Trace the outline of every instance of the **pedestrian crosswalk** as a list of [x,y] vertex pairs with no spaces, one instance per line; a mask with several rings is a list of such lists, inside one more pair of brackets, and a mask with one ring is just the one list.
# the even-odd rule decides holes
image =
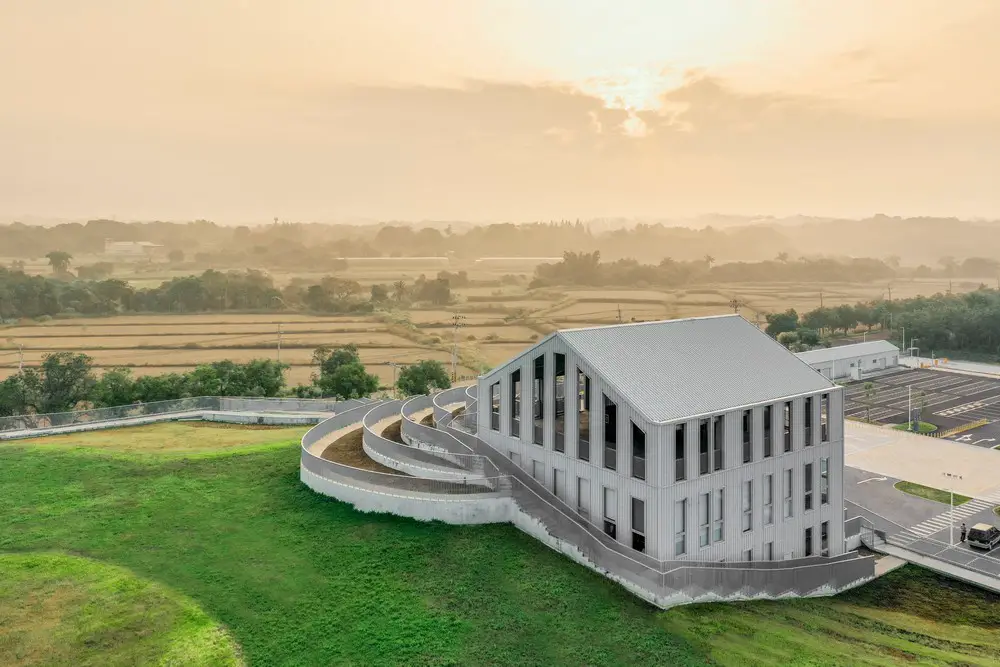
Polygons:
[[954,511],[948,510],[897,533],[892,536],[892,542],[904,547],[918,540],[925,539],[954,525],[956,539],[958,535],[958,530],[966,519],[981,512],[992,510],[995,506],[1000,505],[1000,491],[980,498],[974,498],[968,502],[961,505],[956,505]]

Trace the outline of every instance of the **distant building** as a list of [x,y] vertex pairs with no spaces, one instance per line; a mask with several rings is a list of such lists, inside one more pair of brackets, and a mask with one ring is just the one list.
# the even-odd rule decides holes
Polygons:
[[162,250],[163,246],[155,243],[144,241],[114,241],[110,239],[105,239],[104,255],[111,260],[127,261],[130,260],[151,260]]
[[867,373],[893,368],[898,365],[899,348],[888,341],[880,340],[808,351],[796,354],[800,359],[829,379],[833,380],[846,379],[860,379]]

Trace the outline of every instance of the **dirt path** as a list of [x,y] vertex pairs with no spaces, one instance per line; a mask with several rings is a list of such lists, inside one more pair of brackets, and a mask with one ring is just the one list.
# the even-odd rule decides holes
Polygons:
[[374,461],[364,452],[362,444],[363,428],[358,424],[354,429],[344,429],[348,432],[342,434],[331,443],[327,444],[321,455],[324,459],[353,467],[372,471],[397,475],[405,474],[382,465]]

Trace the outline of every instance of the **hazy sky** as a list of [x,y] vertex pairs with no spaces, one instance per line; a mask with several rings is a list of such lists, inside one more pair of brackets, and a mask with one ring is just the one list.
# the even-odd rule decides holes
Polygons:
[[529,220],[562,217],[683,215],[705,212],[860,215],[872,213],[1000,216],[1000,0],[79,0],[0,0],[0,215],[182,219],[207,218],[220,221],[331,220],[348,217]]

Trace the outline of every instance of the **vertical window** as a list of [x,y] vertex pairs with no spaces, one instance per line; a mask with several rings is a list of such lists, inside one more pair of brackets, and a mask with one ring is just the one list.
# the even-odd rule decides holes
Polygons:
[[604,405],[604,467],[611,470],[617,470],[617,406],[607,396],[602,394]]
[[716,471],[722,470],[724,466],[723,454],[724,448],[724,420],[723,416],[718,416],[713,418],[713,470]]
[[545,399],[544,392],[545,354],[535,357],[533,364],[533,382],[532,386],[533,408],[533,443],[539,445],[544,445],[543,432],[544,404]]
[[583,517],[589,517],[590,495],[590,487],[589,480],[578,477],[577,480],[577,510]]
[[764,476],[763,501],[763,525],[771,525],[773,522],[773,512],[774,492],[773,475],[769,474]]
[[752,549],[747,549],[744,555],[744,561],[747,562],[752,562],[753,560],[753,553]]
[[631,471],[632,477],[642,480],[646,480],[646,453],[645,432],[633,423],[631,423],[632,447],[632,460]]
[[710,544],[711,516],[711,493],[705,493],[700,495],[699,514],[699,546],[704,547]]
[[616,490],[604,487],[603,507],[604,523],[604,532],[616,540],[617,504]]
[[490,386],[491,400],[491,420],[490,424],[491,430],[498,431],[500,430],[500,383],[496,382]]
[[790,518],[793,514],[793,498],[792,494],[793,470],[787,468],[784,472],[784,518]]
[[675,556],[680,556],[686,554],[686,514],[687,500],[683,499],[675,503],[675,514],[674,518],[675,532]]
[[718,489],[715,493],[715,510],[714,533],[713,540],[717,542],[724,540],[724,489]]
[[591,423],[590,400],[591,389],[590,384],[590,378],[578,370],[578,389],[580,393],[580,403],[578,413],[578,458],[584,461],[590,461],[590,443]]
[[744,465],[753,461],[752,428],[752,410],[744,410],[742,416],[742,439],[743,461]]
[[554,414],[554,449],[558,452],[565,452],[565,412],[566,404],[565,397],[565,355],[560,353],[553,353],[554,362],[553,387],[552,395],[555,407]]
[[828,533],[829,525],[825,520],[821,525],[821,556],[825,557],[829,557],[829,531]]
[[554,495],[558,498],[562,499],[564,495],[564,473],[555,467],[553,470],[553,486],[552,490]]
[[805,529],[805,545],[804,554],[807,558],[813,555],[813,530],[811,527]]
[[751,531],[753,526],[752,511],[752,481],[748,480],[743,483],[742,509],[743,513],[742,528],[744,532]]
[[822,394],[821,399],[820,424],[821,432],[821,442],[829,442],[830,439],[829,426],[830,394]]
[[699,470],[701,475],[709,474],[710,470],[709,437],[709,429],[710,423],[708,419],[702,419],[699,424]]
[[821,505],[825,505],[829,504],[829,458],[820,458],[820,491]]
[[805,511],[809,511],[813,509],[813,463],[806,463],[804,466],[804,507]]
[[537,481],[544,484],[544,470],[542,462],[537,460],[532,460],[532,477]]
[[788,452],[792,451],[792,404],[790,401],[784,403],[783,409],[784,441],[784,452]]
[[521,404],[520,400],[521,394],[521,371],[518,369],[513,372],[510,377],[510,403],[511,407],[510,422],[510,433],[512,437],[519,437],[520,433],[520,416]]
[[644,501],[633,497],[631,501],[632,527],[632,548],[640,552],[645,552],[645,512]]
[[764,437],[763,450],[764,448],[763,457],[768,458],[773,455],[772,432],[772,406],[769,405],[764,407],[763,412],[763,435]]
[[765,544],[765,551],[764,556],[765,560],[770,561],[774,561],[773,542],[769,542]]
[[675,482],[686,480],[685,436],[685,425],[681,424],[676,426],[675,431]]
[[805,446],[811,446],[813,443],[812,436],[813,414],[813,397],[806,397],[804,403],[804,434]]

